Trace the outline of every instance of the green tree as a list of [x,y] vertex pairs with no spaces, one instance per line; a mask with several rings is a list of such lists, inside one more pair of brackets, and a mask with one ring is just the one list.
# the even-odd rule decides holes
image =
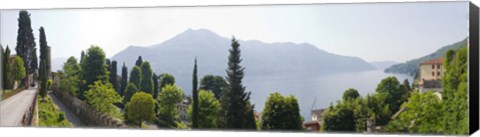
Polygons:
[[40,67],[42,71],[40,72],[39,72],[41,77],[40,78],[40,86],[39,93],[42,98],[46,98],[45,97],[47,94],[47,78],[46,74],[47,76],[46,61],[44,60],[39,61],[41,62],[40,65],[41,63]]
[[437,134],[443,132],[443,128],[441,123],[443,122],[442,112],[442,108],[443,104],[441,100],[434,92],[430,91],[425,93],[419,93],[417,92],[413,94],[408,103],[405,103],[404,106],[406,107],[405,111],[401,113],[398,117],[389,122],[385,129],[387,132],[402,133],[418,133]]
[[127,111],[128,118],[132,121],[137,121],[139,125],[139,129],[141,126],[143,121],[153,121],[155,118],[155,110],[154,112],[155,105],[155,101],[152,96],[151,94],[148,94],[144,92],[138,92],[133,95],[131,99],[126,106],[127,106],[128,112]]
[[350,100],[345,100],[343,101],[338,101],[337,105],[335,107],[332,105],[323,113],[322,122],[323,120],[322,130],[325,131],[334,131],[351,132],[356,130],[356,120],[354,106],[354,102]]
[[2,68],[3,66],[3,85],[5,89],[9,89],[12,88],[11,85],[12,80],[11,79],[9,76],[11,71],[10,68],[10,50],[8,46],[7,44],[7,46],[4,53]]
[[223,94],[223,87],[224,89],[227,85],[227,82],[222,78],[224,77],[219,76],[209,75],[205,75],[201,80],[200,85],[200,89],[206,90],[210,90],[214,93],[216,98],[219,99],[221,99],[221,97]]
[[177,104],[181,102],[183,98],[184,94],[183,90],[178,87],[175,85],[166,85],[159,94],[157,100],[159,107],[158,106],[157,119],[157,123],[159,127],[165,127],[174,128],[178,126],[177,124],[179,121],[179,117],[178,113]]
[[69,58],[68,59],[64,64],[63,67],[63,72],[64,72],[60,81],[60,87],[59,85],[60,90],[68,92],[72,94],[73,95],[79,96],[79,86],[81,81],[80,80],[80,74],[81,70],[80,66],[77,62],[77,59],[73,56]]
[[403,82],[403,84],[406,88],[408,92],[409,90],[409,92],[413,90],[412,89],[409,81],[407,80],[409,79],[405,79]]
[[357,90],[352,88],[349,89],[344,92],[342,99],[343,97],[343,100],[353,100],[359,97],[360,97],[360,96]]
[[123,102],[124,104],[128,104],[127,103],[134,94],[140,90],[132,83],[128,83],[126,88]]
[[112,104],[117,103],[121,103],[122,99],[115,91],[110,83],[99,80],[90,85],[89,89],[86,93],[85,91],[85,96],[88,103],[90,105],[99,111],[113,116],[121,115],[120,114],[119,110]]
[[166,85],[171,85],[175,84],[175,77],[173,75],[166,73],[162,74],[160,76],[159,90],[161,91]]
[[158,95],[159,89],[159,79],[160,77],[155,73],[154,72],[152,76],[153,84],[153,96],[155,99]]
[[[217,122],[216,122],[219,115],[220,109],[220,104],[219,100],[216,99],[214,95],[211,91],[201,90],[200,90],[198,94],[199,102],[198,101],[199,106],[198,119],[198,128],[206,129],[207,128],[216,128],[218,127]],[[191,120],[193,120],[193,108],[189,107],[188,113],[190,121]]]
[[142,77],[141,73],[142,74],[140,67],[136,66],[134,66],[131,71],[130,74],[130,76],[129,83],[133,83],[137,88],[140,88],[140,81]]
[[197,59],[195,58],[194,64],[192,85],[192,96],[193,100],[192,113],[192,128],[198,128],[199,116],[199,112],[198,91],[198,85],[197,68]]
[[[226,107],[221,107],[226,109],[224,113],[224,126],[222,127],[233,129],[244,129],[251,128],[248,123],[252,123],[251,121],[247,121],[247,119],[251,114],[248,112],[253,112],[253,110],[248,110],[252,108],[246,107],[250,99],[250,92],[246,92],[244,87],[242,83],[242,80],[244,76],[244,69],[240,64],[242,60],[240,56],[240,45],[234,37],[232,40],[228,64],[228,69],[226,70],[227,74],[227,80],[229,85],[227,86],[226,90],[228,90],[225,95],[227,99],[222,99],[223,102],[222,105],[226,105]],[[252,122],[255,123],[255,121]]]
[[119,95],[121,95],[119,86],[118,85],[117,67],[117,61],[113,60],[112,59],[109,70],[110,72],[110,79],[109,77],[110,83],[111,83],[113,87]]
[[142,63],[141,69],[141,73],[142,75],[140,81],[140,86],[139,88],[140,90],[153,95],[153,82],[152,75],[153,73],[149,62],[146,61]]
[[469,126],[468,101],[468,52],[468,47],[464,46],[466,47],[461,48],[456,51],[451,50],[447,51],[444,64],[445,72],[444,76],[442,77],[442,81],[443,91],[442,96],[444,103],[444,118],[443,122],[445,134],[468,134],[469,130]]
[[141,67],[143,63],[142,57],[140,56],[139,56],[135,64],[137,65],[135,66]]
[[79,61],[80,65],[85,58],[85,53],[82,49],[81,53],[80,62]]
[[402,84],[400,84],[396,77],[392,76],[391,76],[382,80],[377,87],[376,90],[377,93],[382,93],[386,96],[385,99],[385,103],[388,104],[391,114],[393,114],[397,112],[400,108],[400,106],[403,102],[407,101],[408,96],[408,92],[406,87]]
[[[45,60],[47,73],[46,77],[47,76],[48,78],[48,73],[49,75],[51,69],[49,67],[50,61],[48,57],[48,54],[50,54],[48,50],[49,47],[48,46],[46,39],[45,31],[43,27],[40,27],[39,31],[40,35],[39,38],[40,38],[39,42],[40,50],[40,60]],[[43,72],[43,70],[39,70],[39,72]]]
[[22,58],[24,63],[24,68],[26,69],[26,73],[29,74],[33,73],[38,67],[38,65],[36,53],[36,47],[35,40],[31,26],[30,14],[25,10],[21,10],[19,13],[18,23],[17,40],[16,46],[15,51],[16,49],[16,54]]
[[9,77],[16,81],[21,80],[26,77],[26,68],[24,67],[24,63],[21,57],[17,56],[16,55],[11,64],[11,72]]
[[270,94],[265,104],[265,107],[262,114],[261,127],[264,130],[300,130],[303,128],[302,125],[303,122],[299,111],[299,106],[297,100],[294,96],[284,97],[280,93],[276,92],[271,94]]
[[128,69],[125,65],[125,63],[123,63],[121,76],[120,87],[120,95],[123,96],[124,94],[124,92],[128,83]]
[[87,51],[86,56],[85,54],[84,60],[81,64],[81,79],[85,81],[80,90],[80,94],[79,98],[83,100],[85,99],[85,93],[84,93],[88,88],[88,86],[99,80],[104,83],[109,82],[109,74],[105,61],[106,59],[104,51],[99,47],[97,46],[91,46]]

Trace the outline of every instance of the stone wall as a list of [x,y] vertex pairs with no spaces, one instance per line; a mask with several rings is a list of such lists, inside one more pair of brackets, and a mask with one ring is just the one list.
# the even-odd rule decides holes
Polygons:
[[119,120],[111,117],[106,114],[99,111],[98,111],[86,103],[71,95],[69,93],[58,90],[58,88],[54,87],[53,90],[54,95],[66,106],[83,122],[88,126],[93,127],[101,127],[120,128],[124,128],[125,124]]

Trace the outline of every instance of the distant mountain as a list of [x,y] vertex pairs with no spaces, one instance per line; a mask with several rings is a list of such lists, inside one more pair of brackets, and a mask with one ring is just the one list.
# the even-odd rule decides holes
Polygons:
[[439,49],[435,52],[417,59],[410,60],[404,63],[396,64],[386,69],[385,68],[385,72],[390,73],[396,73],[407,74],[413,76],[418,72],[418,68],[419,64],[425,61],[426,61],[442,57],[446,54],[447,51],[452,49],[455,50],[467,45],[467,38],[464,39],[464,40],[457,42],[447,46],[443,47]]
[[[118,67],[119,71],[124,61],[130,72],[138,56],[142,56],[144,61],[149,61],[155,73],[159,74],[164,73],[169,73],[174,75],[178,84],[183,87],[191,87],[191,83],[194,59],[196,56],[198,60],[198,72],[200,77],[206,74],[211,74],[225,76],[230,46],[231,42],[231,38],[222,37],[206,29],[201,29],[195,30],[189,29],[160,44],[153,45],[148,47],[130,46],[112,57],[111,60],[117,60],[119,64]],[[266,43],[255,40],[244,41],[239,39],[242,61],[241,65],[245,67],[245,72],[246,76],[250,75],[269,74],[292,74],[308,72],[323,73],[371,70],[375,68],[360,58],[344,56],[333,54],[317,48],[313,45],[305,43],[300,44],[288,43]]]
[[368,62],[377,69],[380,70],[384,70],[384,69],[389,67],[393,65],[398,63],[399,62],[389,61],[378,61],[374,62]]

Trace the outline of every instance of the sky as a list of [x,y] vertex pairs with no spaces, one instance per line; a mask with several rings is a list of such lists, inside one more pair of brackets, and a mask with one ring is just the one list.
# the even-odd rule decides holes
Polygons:
[[[245,40],[258,40],[269,43],[278,42],[309,43],[323,50],[340,55],[359,57],[369,62],[380,61],[390,61],[403,62],[429,54],[444,46],[461,40],[468,36],[468,2],[424,2],[420,3],[388,3],[289,5],[239,6],[191,7],[124,8],[90,9],[68,9],[28,10],[31,15],[32,26],[38,47],[39,27],[44,26],[48,45],[52,47],[52,59],[58,58],[79,57],[81,51],[93,45],[100,45],[109,57],[132,45],[139,46],[149,46],[161,43],[188,29],[208,29],[224,37],[234,36],[238,39]],[[9,10],[0,12],[0,44],[7,45],[13,50],[16,43],[18,24],[18,10]]]

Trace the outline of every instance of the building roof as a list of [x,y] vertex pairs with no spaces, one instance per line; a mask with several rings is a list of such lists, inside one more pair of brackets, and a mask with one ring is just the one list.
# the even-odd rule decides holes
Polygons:
[[421,63],[420,65],[427,65],[438,64],[442,64],[443,62],[443,58],[438,58],[434,59],[427,61]]

